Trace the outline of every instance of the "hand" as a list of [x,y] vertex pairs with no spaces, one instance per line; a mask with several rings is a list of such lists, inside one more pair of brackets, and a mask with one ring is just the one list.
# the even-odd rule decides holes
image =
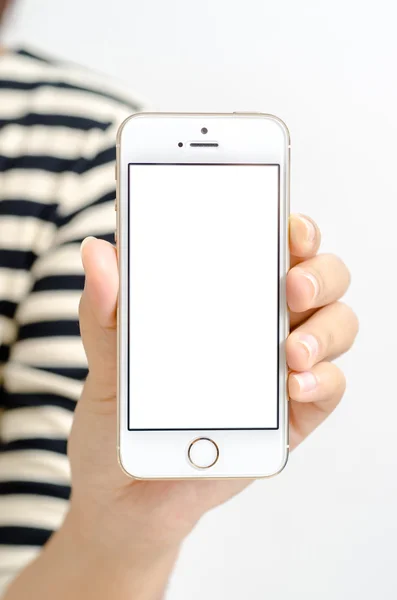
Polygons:
[[[79,531],[110,555],[116,553],[129,561],[138,544],[141,556],[174,551],[204,512],[232,497],[248,485],[247,480],[203,481],[139,481],[128,478],[120,469],[116,455],[116,308],[118,289],[118,273],[116,251],[109,243],[89,237],[82,246],[82,257],[86,275],[86,282],[80,308],[81,331],[89,365],[89,375],[76,411],[69,447],[73,488],[71,514],[79,524]],[[344,393],[345,381],[342,372],[329,361],[347,350],[352,344],[358,329],[357,319],[351,309],[338,301],[348,288],[350,277],[347,269],[341,260],[332,255],[316,255],[320,242],[320,232],[311,219],[297,215],[290,218],[291,269],[287,278],[287,292],[292,331],[287,342],[287,358],[289,367],[290,419],[290,442],[293,449],[334,410]]]

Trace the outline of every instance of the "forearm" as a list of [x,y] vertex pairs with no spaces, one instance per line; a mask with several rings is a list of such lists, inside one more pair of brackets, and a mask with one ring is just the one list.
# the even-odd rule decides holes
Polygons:
[[63,600],[161,600],[170,574],[177,556],[177,549],[157,550],[151,552],[132,549],[130,557],[117,556],[115,551],[109,556],[101,545],[94,542],[90,545],[80,539],[66,518],[65,525],[51,539],[38,558],[21,573],[6,592],[3,600],[41,600],[45,598]]

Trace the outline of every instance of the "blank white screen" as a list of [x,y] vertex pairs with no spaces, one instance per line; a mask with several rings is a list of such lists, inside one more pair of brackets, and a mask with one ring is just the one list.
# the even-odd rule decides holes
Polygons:
[[129,305],[129,425],[131,429],[163,429],[276,428],[278,408],[277,390],[278,370],[278,165],[142,165],[130,164],[129,169],[130,282]]

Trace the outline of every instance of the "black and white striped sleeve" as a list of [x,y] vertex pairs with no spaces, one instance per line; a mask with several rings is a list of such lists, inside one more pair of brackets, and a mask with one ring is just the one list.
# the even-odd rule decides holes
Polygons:
[[50,536],[61,524],[68,506],[70,487],[69,465],[66,455],[67,438],[71,427],[75,404],[79,397],[87,371],[86,360],[79,334],[78,306],[84,280],[80,256],[80,244],[83,238],[90,234],[113,242],[115,223],[114,200],[114,174],[116,125],[109,125],[105,131],[96,130],[86,135],[84,150],[80,157],[63,166],[57,186],[57,203],[51,215],[47,214],[45,227],[37,229],[35,244],[37,255],[30,270],[29,290],[17,307],[10,336],[9,355],[4,367],[1,392],[3,411],[0,420],[0,594],[19,571],[31,561]]

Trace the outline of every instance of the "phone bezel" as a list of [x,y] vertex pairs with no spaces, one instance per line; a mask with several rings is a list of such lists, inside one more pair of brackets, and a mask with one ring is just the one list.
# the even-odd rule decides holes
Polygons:
[[[280,472],[287,462],[288,452],[288,407],[284,342],[288,332],[288,315],[285,296],[285,278],[288,268],[289,163],[290,143],[288,130],[281,120],[271,115],[252,113],[217,114],[175,113],[138,113],[128,118],[120,127],[117,138],[117,243],[119,260],[120,284],[118,319],[118,453],[120,465],[128,475],[140,479],[267,477]],[[212,149],[184,146],[183,163],[220,164],[259,164],[270,163],[280,165],[280,228],[279,251],[280,268],[279,291],[279,426],[278,430],[254,429],[237,429],[216,430],[216,443],[221,449],[222,459],[209,469],[197,471],[187,459],[187,449],[193,438],[214,436],[214,430],[162,430],[140,431],[128,429],[126,404],[127,360],[128,341],[125,334],[127,329],[120,326],[127,316],[128,276],[128,230],[127,226],[128,196],[128,165],[134,162],[181,163],[181,149],[177,142],[197,139],[204,124],[209,130],[208,140],[220,141],[220,147],[211,155]]]

